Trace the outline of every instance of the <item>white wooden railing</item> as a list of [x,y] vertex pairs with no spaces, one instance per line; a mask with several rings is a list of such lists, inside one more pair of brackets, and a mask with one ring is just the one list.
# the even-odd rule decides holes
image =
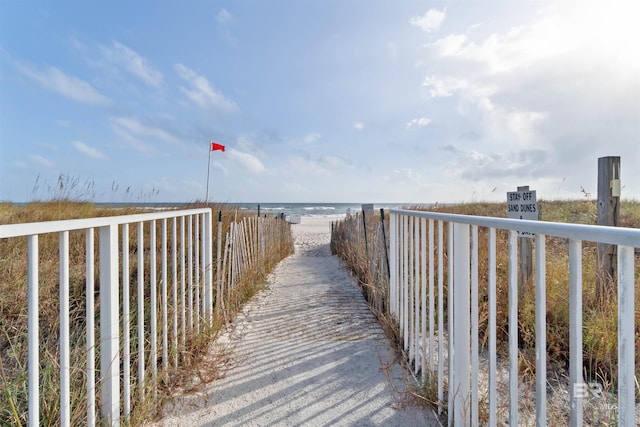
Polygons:
[[[214,321],[214,308],[226,317],[225,298],[233,304],[245,272],[277,262],[276,257],[286,255],[286,245],[292,246],[290,228],[286,222],[275,218],[247,217],[232,223],[223,240],[222,219],[218,214],[217,242],[212,238],[212,209],[202,208],[109,217],[6,225],[0,225],[0,245],[12,238],[27,237],[27,316],[28,320],[27,391],[28,425],[38,426],[43,403],[40,395],[42,338],[39,329],[40,289],[43,283],[38,271],[43,258],[39,253],[39,237],[48,234],[59,234],[59,361],[54,362],[59,372],[60,425],[67,426],[79,420],[83,425],[130,423],[133,407],[146,399],[156,399],[158,383],[183,360],[179,356],[189,337]],[[84,302],[86,317],[86,343],[70,342],[70,233],[85,234],[86,271],[81,280],[86,283],[86,298]],[[71,400],[71,371],[84,368],[70,365],[70,355],[80,345],[86,350],[85,378],[82,382],[87,391],[74,392],[82,399],[76,406],[86,406],[86,418],[77,416],[78,409]],[[99,270],[99,310],[96,306],[95,289],[96,266]],[[99,311],[98,341],[94,319]],[[137,270],[137,284],[130,283],[130,278]],[[213,250],[217,250],[216,265],[212,265]],[[100,353],[99,369],[96,368],[96,352]],[[213,271],[218,279],[214,289]],[[135,230],[136,236],[130,236],[130,227]],[[94,265],[96,248],[98,263]]]
[[[488,382],[482,390],[488,390],[488,424],[497,425],[496,288],[496,230],[508,230],[508,389],[509,425],[520,425],[518,417],[519,390],[518,365],[518,281],[517,263],[518,230],[535,233],[535,344],[536,364],[535,419],[538,426],[548,425],[551,421],[547,414],[546,315],[546,297],[545,244],[547,237],[567,238],[569,242],[570,383],[569,387],[570,425],[582,425],[585,383],[583,379],[582,306],[582,241],[599,242],[617,246],[618,341],[617,420],[620,426],[636,426],[635,401],[636,374],[635,359],[634,291],[635,283],[635,249],[640,248],[640,230],[636,229],[529,221],[402,210],[390,210],[390,314],[398,321],[403,346],[416,372],[437,381],[438,402],[447,402],[449,426],[479,425],[479,409],[478,274],[488,275]],[[478,227],[488,229],[488,272],[479,272]],[[447,314],[444,310],[444,275],[447,279]],[[443,398],[446,383],[448,399]],[[446,361],[447,381],[444,376]]]
[[[184,344],[187,318],[193,328],[193,317],[211,323],[213,306],[212,291],[212,211],[207,208],[133,215],[7,225],[0,226],[0,239],[27,236],[28,254],[28,423],[33,426],[39,425],[40,388],[39,297],[39,235],[51,233],[59,233],[59,247],[60,285],[59,292],[60,330],[59,342],[60,354],[60,423],[64,426],[70,425],[71,415],[70,390],[70,349],[75,343],[70,343],[69,294],[69,232],[83,229],[86,234],[86,387],[87,425],[96,425],[96,381],[95,352],[98,347],[100,355],[100,411],[104,424],[116,425],[129,418],[131,407],[130,301],[130,272],[129,227],[137,228],[137,264],[138,268],[137,301],[137,373],[138,399],[145,399],[145,361],[150,360],[152,383],[157,385],[158,371],[157,361],[161,355],[163,373],[168,369],[170,346],[174,348],[179,344],[178,331],[178,314],[181,320],[181,340]],[[99,288],[100,317],[99,344],[95,340],[94,258],[95,248],[95,230],[98,230]],[[168,262],[172,263],[172,307],[181,306],[181,313],[173,309],[174,318],[171,345],[168,338]],[[158,299],[157,256],[160,252],[160,305]],[[145,326],[145,304],[157,309],[146,308],[150,313],[150,324]],[[150,355],[145,357],[145,340],[150,340]],[[194,304],[193,294],[202,296],[202,304]],[[160,246],[157,241],[157,221],[160,225]],[[172,255],[168,254],[169,232],[171,237]],[[160,334],[162,341],[160,355],[157,339]],[[148,261],[148,280],[145,279],[145,265]],[[156,317],[160,306],[161,322]],[[155,250],[144,250],[146,244]],[[120,337],[120,326],[124,332]],[[161,334],[157,329],[160,322]],[[149,299],[144,298],[149,291]]]

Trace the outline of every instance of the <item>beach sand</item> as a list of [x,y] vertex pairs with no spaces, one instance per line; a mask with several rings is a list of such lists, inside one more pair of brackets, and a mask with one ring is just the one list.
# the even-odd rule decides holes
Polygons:
[[360,426],[424,426],[439,425],[429,409],[406,405],[404,392],[407,382],[384,333],[369,309],[354,279],[329,250],[331,222],[337,219],[303,217],[301,223],[292,225],[295,241],[295,254],[282,261],[270,275],[268,288],[260,292],[244,307],[229,330],[216,341],[212,352],[225,348],[230,355],[225,376],[202,387],[198,392],[180,396],[163,407],[164,417],[157,422],[157,426],[275,426],[305,425]]

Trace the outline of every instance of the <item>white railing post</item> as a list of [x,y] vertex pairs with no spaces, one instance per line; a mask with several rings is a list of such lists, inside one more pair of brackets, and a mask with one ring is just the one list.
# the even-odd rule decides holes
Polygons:
[[583,411],[583,395],[586,388],[582,374],[583,363],[582,330],[582,241],[570,238],[569,243],[569,280],[570,284],[569,297],[569,360],[570,388],[569,392],[570,400],[570,426],[575,427],[582,425]]
[[151,372],[153,397],[154,401],[157,397],[157,376],[158,372],[157,365],[157,312],[158,308],[157,303],[157,253],[156,230],[156,220],[150,220],[150,231],[149,242],[150,240],[149,267],[150,295],[149,305],[150,303],[150,341],[151,347],[150,352]]
[[161,221],[161,306],[162,328],[162,367],[164,376],[168,376],[169,358],[168,329],[168,270],[168,252],[167,245],[168,241],[167,230],[167,221],[165,217]]
[[420,340],[422,348],[420,369],[423,382],[426,378],[427,358],[427,301],[427,264],[428,260],[427,253],[427,244],[426,227],[427,221],[425,217],[420,220],[421,224],[421,254],[420,258],[421,274],[421,287],[420,285],[421,299],[420,311],[421,317],[421,340]]
[[118,272],[118,225],[113,224],[100,227],[99,236],[100,264],[100,328],[101,390],[101,413],[107,425],[120,425],[120,383],[119,368],[120,364],[119,355],[119,295]]
[[453,282],[453,296],[455,308],[455,316],[453,320],[454,327],[453,344],[456,350],[454,356],[454,374],[453,391],[454,395],[453,412],[453,426],[468,426],[470,422],[470,323],[470,252],[469,243],[470,230],[469,225],[457,223],[454,226],[454,259]]
[[186,287],[185,272],[185,220],[184,216],[180,216],[180,255],[179,254],[180,261],[180,282],[181,304],[181,323],[182,347],[186,346],[186,318],[187,314],[186,307],[186,292],[185,285]]
[[474,427],[479,425],[478,401],[478,371],[479,339],[478,335],[479,331],[479,324],[478,289],[479,285],[478,260],[478,227],[474,225],[471,228],[471,322],[471,423]]
[[[187,219],[187,282],[189,315],[189,330],[191,334],[194,334],[194,295],[193,272],[193,216],[189,215]],[[196,311],[197,307],[195,307]]]
[[420,228],[420,218],[414,218],[414,244],[413,248],[414,256],[414,265],[413,302],[414,322],[413,335],[414,359],[414,374],[417,374],[420,362],[420,350],[419,346],[420,340],[420,278],[420,260],[421,256],[419,251],[420,237],[419,226]]
[[454,285],[454,226],[452,222],[447,222],[447,287],[447,297],[448,303],[447,307],[448,343],[448,419],[449,425],[453,425],[454,405],[454,376],[455,372],[454,367],[454,356],[455,358],[454,343],[455,338],[454,329],[454,317],[457,310],[454,310],[454,295],[453,291]]
[[94,229],[90,228],[86,230],[86,321],[87,328],[86,341],[86,348],[87,354],[86,359],[87,365],[86,369],[87,381],[87,426],[94,426],[96,422],[95,403],[95,303],[95,283],[94,279],[95,269],[94,261],[95,253],[95,246]]
[[178,316],[179,306],[178,302],[177,281],[177,219],[175,216],[172,220],[172,292],[173,314],[173,320],[172,339],[174,355],[174,364],[176,368],[179,362],[178,357],[179,352],[178,350],[179,346],[178,339]]
[[409,267],[408,257],[409,249],[408,225],[409,223],[408,216],[404,215],[402,218],[403,225],[402,226],[403,260],[403,276],[401,285],[402,305],[402,319],[401,323],[403,340],[403,349],[408,351],[409,343],[408,313],[409,305],[408,291],[409,279],[409,273],[408,275]]
[[509,337],[508,341],[509,347],[509,425],[514,426],[518,425],[518,342],[518,279],[517,232],[513,230],[509,230],[509,237],[508,282],[508,309]]
[[123,316],[122,320],[123,342],[123,402],[124,406],[123,411],[125,422],[129,422],[131,402],[130,389],[130,280],[129,276],[130,272],[129,261],[129,224],[122,224],[122,310]]
[[35,426],[39,426],[39,315],[38,307],[39,297],[39,252],[38,235],[29,235],[27,239],[28,245],[27,266],[28,264],[28,355],[28,360],[27,364],[28,370],[28,419],[29,425]]
[[[205,231],[204,222],[205,214],[194,216],[194,279],[195,295],[196,317],[196,333],[200,334],[200,324],[207,320],[206,297],[205,272],[206,268],[202,268],[204,256],[204,250],[201,253],[200,248],[204,249],[204,241],[202,237]],[[200,224],[202,223],[202,230]]]
[[205,292],[206,318],[209,326],[213,326],[213,267],[212,263],[213,247],[213,214],[211,210],[204,215],[203,221],[204,219],[204,252],[202,255],[204,259],[205,268],[203,271],[204,276],[203,280],[205,288]]
[[547,425],[546,414],[546,391],[547,387],[546,374],[547,367],[546,362],[546,268],[545,235],[537,233],[535,237],[535,247],[536,253],[535,257],[536,279],[536,294],[535,298],[536,316],[535,324],[536,332],[536,422],[538,427],[543,427]]
[[433,374],[434,368],[434,330],[435,326],[434,317],[435,310],[434,291],[434,276],[435,272],[434,267],[434,221],[429,218],[429,241],[428,245],[429,257],[429,275],[428,279],[429,309],[429,342],[428,347],[429,357],[428,368]]
[[70,332],[69,309],[69,231],[60,232],[59,251],[59,272],[60,276],[59,301],[60,327],[60,340],[59,344],[60,352],[60,422],[61,426],[69,426],[71,417],[70,406]]
[[635,346],[634,303],[635,299],[634,290],[635,282],[634,263],[634,247],[618,246],[618,369],[618,397],[619,401],[618,426],[634,425],[636,421],[635,412]]
[[443,231],[443,222],[438,220],[438,305],[438,403],[438,414],[442,414],[442,404],[444,401],[444,330],[444,278]]
[[[222,219],[221,212],[218,212],[217,231],[217,238],[216,277],[216,309],[219,314],[221,309],[224,315],[224,298],[222,286]],[[256,243],[256,249],[259,254],[259,246],[257,241]]]
[[411,216],[408,218],[409,224],[409,232],[408,255],[409,262],[408,265],[408,275],[409,279],[407,291],[408,305],[408,340],[409,360],[413,361],[415,356],[414,349],[414,345],[415,341],[414,337],[415,323],[415,283],[416,279],[415,274],[415,259],[416,255],[414,248],[415,233],[414,229],[415,217]]
[[496,342],[497,293],[496,288],[496,229],[492,227],[488,230],[488,311],[489,359],[489,376],[488,381],[489,387],[488,391],[489,397],[489,426],[494,427],[497,425],[497,371]]
[[138,354],[138,379],[139,397],[140,401],[144,401],[145,395],[144,391],[145,383],[145,365],[144,312],[144,224],[141,220],[137,225],[137,268],[138,272],[137,283],[137,300]]
[[397,256],[396,249],[397,245],[396,226],[396,222],[397,214],[389,214],[389,234],[390,238],[389,243],[390,248],[389,261],[389,283],[388,306],[389,313],[394,320],[397,314],[395,303],[395,290],[397,282]]

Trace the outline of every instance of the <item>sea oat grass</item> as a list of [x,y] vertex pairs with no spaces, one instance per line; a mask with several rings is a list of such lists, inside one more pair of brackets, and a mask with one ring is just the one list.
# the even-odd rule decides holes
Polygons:
[[[582,288],[583,310],[584,373],[587,380],[597,380],[603,377],[615,383],[617,376],[617,294],[615,283],[609,286],[609,294],[598,297],[595,286],[597,273],[596,246],[593,242],[583,242]],[[551,364],[557,363],[568,364],[569,308],[568,243],[565,239],[547,238],[546,256],[547,288],[547,333],[548,359]],[[596,224],[596,203],[592,200],[584,199],[573,201],[539,201],[542,221],[588,224]],[[507,279],[506,268],[508,263],[506,234],[498,232],[497,241],[498,297],[498,341],[504,344],[508,338],[506,327],[507,323]],[[519,307],[520,348],[535,348],[535,287],[532,282],[526,289]],[[506,217],[504,203],[472,203],[451,206],[443,205],[427,210],[472,215]],[[481,261],[487,259],[486,239],[481,228],[479,237],[480,281],[480,319],[485,318],[489,307],[483,297],[486,288],[486,268]],[[621,205],[620,226],[636,228],[640,223],[640,201],[623,201]],[[636,256],[636,283],[640,283],[640,257]],[[636,328],[640,337],[640,310],[636,310]],[[640,355],[636,353],[636,366],[640,366]],[[636,290],[636,308],[640,302]],[[481,321],[480,332],[483,337],[483,327]]]
[[[211,341],[219,331],[224,321],[232,319],[236,310],[264,284],[266,276],[278,261],[293,251],[292,236],[284,234],[281,241],[272,243],[264,251],[261,264],[255,266],[239,278],[236,289],[225,303],[227,310],[224,314],[216,312],[216,321],[212,328],[202,322],[199,335],[188,326],[184,344],[177,344],[170,339],[170,361],[180,361],[179,368],[170,363],[168,372],[159,376],[157,384],[153,384],[149,368],[152,362],[149,357],[150,344],[145,336],[145,401],[141,403],[138,381],[137,291],[136,287],[138,271],[137,252],[142,249],[147,253],[151,250],[149,244],[150,224],[144,223],[145,247],[139,249],[137,231],[129,227],[130,287],[131,393],[133,405],[128,424],[139,425],[156,415],[163,402],[175,391],[192,389],[194,374],[203,381],[220,376],[220,364],[211,362],[222,355],[213,357],[208,354]],[[0,425],[27,425],[27,316],[26,299],[27,273],[26,238],[0,239],[0,399]],[[60,421],[59,384],[59,238],[54,233],[39,236],[39,269],[40,425],[57,425]],[[72,426],[86,423],[86,322],[85,231],[69,232],[69,284],[71,415]],[[0,224],[22,223],[143,213],[140,208],[117,208],[101,207],[90,203],[67,200],[54,200],[46,202],[35,202],[20,206],[0,202]],[[241,221],[245,217],[255,217],[255,213],[240,210],[231,205],[195,203],[185,208],[211,207],[214,212],[222,211],[223,239],[232,221]],[[99,264],[95,262],[95,304],[96,342],[99,343]],[[149,257],[145,257],[144,278],[146,285],[144,322],[148,327],[150,320],[148,283],[150,279]],[[172,330],[175,307],[169,294],[168,303],[169,332]],[[99,346],[96,346],[96,390],[99,398]],[[161,236],[161,221],[156,221],[156,238],[159,243]],[[160,265],[157,265],[158,299],[160,304]],[[158,330],[158,351],[161,352],[162,336]],[[213,222],[215,240],[217,226],[217,215]],[[213,266],[217,264],[213,247]],[[157,318],[161,320],[161,312],[158,306]],[[158,247],[157,260],[162,255]],[[171,230],[171,220],[166,225]],[[98,421],[100,421],[98,400]]]
[[[596,291],[597,269],[596,244],[584,241],[582,246],[583,354],[583,375],[586,381],[596,382],[602,386],[604,392],[615,392],[617,388],[617,296],[616,284],[612,283],[607,294],[599,296]],[[567,376],[569,364],[569,271],[568,243],[566,239],[546,237],[546,316],[547,362],[551,375]],[[522,382],[531,385],[535,380],[535,283],[530,281],[519,298],[518,315],[519,347],[520,357],[519,370]],[[508,231],[496,230],[497,310],[497,346],[499,358],[508,358]],[[347,226],[345,220],[334,225],[334,234],[332,240],[332,250],[340,256],[362,284],[365,294],[370,293],[371,282],[368,276],[369,262],[364,256],[363,241],[357,239]],[[540,200],[538,204],[541,212],[540,220],[566,223],[595,224],[597,212],[596,201],[586,199],[571,201],[552,201]],[[487,320],[488,316],[487,228],[479,227],[479,339],[481,351],[485,351],[488,344]],[[479,216],[506,217],[505,203],[471,203],[457,205],[417,206],[407,207],[410,209]],[[623,200],[621,204],[619,227],[640,228],[640,202]],[[635,310],[636,348],[640,348],[640,310]],[[636,253],[635,284],[640,283],[640,255]],[[597,415],[597,406],[592,406],[590,415],[600,420],[610,417],[609,413]],[[447,275],[445,271],[444,279],[444,305],[447,310]],[[635,308],[640,307],[640,289],[635,290]],[[446,254],[447,227],[443,227],[443,240]],[[636,367],[640,365],[640,352],[636,350]],[[431,394],[430,385],[426,384],[425,396]],[[438,270],[438,260],[435,256],[433,270]],[[563,412],[557,419],[562,420],[567,415]]]

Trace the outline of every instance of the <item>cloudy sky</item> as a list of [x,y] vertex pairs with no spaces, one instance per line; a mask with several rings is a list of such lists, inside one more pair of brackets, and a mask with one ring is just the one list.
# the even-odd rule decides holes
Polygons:
[[[2,0],[0,4],[0,200],[23,201],[66,195],[101,202],[186,202],[205,199],[210,158],[210,200],[230,202],[459,202],[507,200],[505,193],[522,184],[537,190],[539,199],[578,198],[597,193],[597,158],[604,156],[621,156],[622,196],[640,200],[640,2],[633,0],[581,1],[419,1],[365,0],[249,1],[23,2]],[[209,150],[211,140],[226,146],[225,152]]]

